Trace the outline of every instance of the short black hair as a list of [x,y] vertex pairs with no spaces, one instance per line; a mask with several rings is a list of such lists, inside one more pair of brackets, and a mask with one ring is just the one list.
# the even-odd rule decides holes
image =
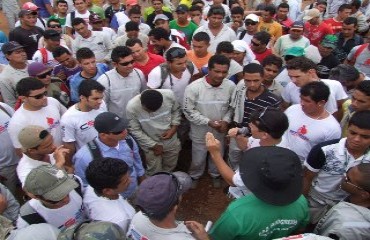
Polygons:
[[118,46],[113,49],[111,54],[111,58],[113,62],[118,63],[120,60],[120,58],[124,58],[131,55],[132,53],[131,49],[126,46]]
[[357,85],[355,89],[361,92],[367,96],[370,96],[370,81],[366,80],[365,80],[363,81],[362,81]]
[[357,167],[360,177],[359,181],[358,186],[364,189],[365,191],[370,192],[370,163],[361,163],[358,165],[354,167]]
[[41,81],[34,77],[25,77],[27,78],[22,78],[16,85],[16,91],[19,96],[29,96],[30,92],[36,90],[38,90],[46,87],[45,86]]
[[57,0],[56,2],[56,6],[61,3],[66,4],[67,4],[67,8],[68,6],[68,2],[65,0]]
[[261,32],[257,32],[253,37],[254,38],[261,42],[261,44],[267,45],[269,42],[271,38],[271,36],[268,32],[264,31],[259,31]]
[[[75,1],[77,0],[73,0],[73,4],[75,4]],[[86,2],[86,0],[83,0],[83,2]]]
[[141,30],[139,28],[139,24],[137,22],[129,21],[125,24],[125,30],[126,32],[133,31],[137,31]]
[[79,96],[83,96],[87,98],[90,96],[91,96],[93,90],[95,90],[98,92],[104,92],[105,88],[104,86],[97,81],[89,79],[84,79],[80,84],[78,88],[78,92]]
[[226,56],[219,54],[215,54],[209,59],[208,64],[208,69],[213,69],[215,66],[215,64],[222,65],[227,65],[229,69],[230,65],[230,58],[229,60]]
[[231,11],[231,14],[239,14],[244,16],[244,10],[243,8],[239,6],[237,6],[233,7],[230,11]]
[[132,47],[136,44],[139,44],[142,48],[143,46],[143,44],[141,40],[137,38],[132,38],[127,40],[125,45],[128,47]]
[[362,3],[361,2],[360,0],[354,0],[349,4],[353,7],[355,7],[355,9],[359,9],[360,8]]
[[301,56],[300,57],[296,57],[292,59],[288,62],[286,66],[288,70],[299,70],[303,72],[307,72],[312,69],[317,70],[317,65],[311,60],[305,57]]
[[264,69],[260,64],[254,63],[250,63],[246,65],[245,65],[243,69],[243,74],[247,73],[249,74],[258,73],[261,75],[259,76],[264,76]]
[[194,40],[200,42],[198,41],[203,41],[207,43],[211,42],[210,41],[210,36],[205,32],[199,32],[195,34],[194,34],[192,38]]
[[221,6],[211,6],[208,12],[207,17],[209,17],[213,15],[222,15],[224,18],[226,14],[224,8]]
[[324,83],[320,81],[315,81],[305,84],[302,88],[301,86],[300,92],[301,96],[306,96],[310,97],[313,101],[317,103],[321,101],[323,101],[327,102],[329,98],[330,92],[330,90],[328,86]]
[[274,5],[272,4],[268,4],[270,5],[265,6],[263,10],[264,11],[270,12],[268,13],[272,16],[276,14],[276,9]]
[[72,55],[70,51],[66,48],[62,46],[59,46],[55,48],[52,53],[53,57],[55,58],[59,57],[64,54]]
[[358,23],[358,22],[357,18],[353,17],[347,17],[343,22],[343,24],[350,25],[354,24],[354,27],[357,27]]
[[360,76],[360,73],[354,66],[346,64],[339,64],[339,65],[332,69],[331,68],[329,79],[336,80],[340,81],[341,82],[347,81],[352,82],[356,81]]
[[339,13],[340,12],[345,11],[343,10],[348,9],[352,10],[352,8],[350,4],[343,4],[341,5],[340,5],[337,12]]
[[159,28],[153,28],[148,34],[149,38],[151,36],[156,40],[164,39],[168,41],[169,41],[170,33],[171,32],[169,32],[165,29],[161,27],[157,27]]
[[202,14],[202,8],[200,6],[196,5],[193,5],[189,8],[189,12],[198,11],[200,11]]
[[94,53],[90,48],[84,47],[85,48],[81,48],[77,50],[76,55],[76,59],[80,62],[82,61],[80,60],[87,59],[95,57],[95,54]]
[[88,183],[94,190],[97,195],[102,195],[104,189],[108,188],[112,189],[116,189],[120,183],[123,176],[128,173],[129,168],[127,164],[123,160],[115,158],[106,157],[101,159],[95,159],[91,161],[86,169],[85,173],[86,175],[86,179]]
[[328,4],[326,0],[318,0],[316,4],[316,6],[319,5],[323,5],[327,6]]
[[73,19],[71,24],[72,26],[73,27],[82,23],[85,25],[87,25],[86,21],[82,18],[76,17],[78,18],[75,18]]
[[141,16],[141,12],[140,8],[134,7],[132,8],[128,11],[128,16],[130,16],[136,14],[140,14]]
[[50,19],[48,20],[46,25],[48,26],[46,27],[50,27],[50,23],[53,22],[57,22],[55,23],[61,24],[59,20],[60,19]]
[[147,89],[141,93],[140,99],[142,106],[143,106],[149,110],[154,112],[158,110],[162,105],[163,101],[163,95],[158,91],[154,89]]
[[216,54],[227,53],[232,53],[234,52],[234,48],[231,42],[229,41],[223,41],[219,43],[216,48]]
[[289,127],[289,123],[288,118],[285,114],[285,113],[278,109],[270,107],[265,107],[267,108],[256,109],[258,110],[253,111],[250,118],[251,122],[252,123],[257,126],[258,129],[267,133],[273,138],[276,139],[280,139],[288,128]]
[[186,56],[186,52],[183,48],[177,47],[173,47],[168,50],[167,51],[165,55],[167,61],[171,62],[175,59],[178,58],[182,58]]
[[286,9],[290,9],[290,7],[288,3],[284,2],[282,3],[280,3],[277,8],[278,9],[282,8]]
[[195,6],[197,4],[202,4],[204,8],[205,4],[202,0],[195,0],[193,1],[192,2],[192,6]]
[[283,63],[282,59],[279,57],[273,54],[272,54],[263,59],[262,64],[263,67],[270,65],[274,65],[278,67],[279,70],[282,67]]
[[358,111],[353,114],[349,121],[348,126],[354,125],[361,129],[363,129],[370,130],[370,120],[369,122],[370,116],[370,110],[365,110],[363,111]]

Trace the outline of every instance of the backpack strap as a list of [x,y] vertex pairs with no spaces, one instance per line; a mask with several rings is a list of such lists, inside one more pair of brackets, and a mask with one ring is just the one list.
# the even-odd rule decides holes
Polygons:
[[133,152],[134,147],[134,143],[132,138],[128,135],[127,136],[125,139],[127,144],[130,148]]
[[239,38],[239,40],[242,40],[243,39],[247,32],[247,30],[243,30],[240,35]]
[[161,64],[160,63],[161,77],[161,83],[159,87],[157,88],[160,89],[162,88],[165,81],[169,74],[168,64],[165,62]]
[[28,200],[20,209],[20,217],[30,225],[34,224],[45,223],[46,223],[45,219],[37,212],[36,212],[34,208],[32,208]]
[[5,113],[11,118],[12,117],[10,113],[0,104],[0,109]]
[[87,143],[87,145],[94,160],[95,159],[101,159],[102,157],[102,155],[99,147],[95,139],[93,139],[93,140]]
[[133,68],[133,69],[136,73],[139,78],[141,83],[143,83],[143,80],[140,75],[136,68]]
[[74,174],[72,177],[78,184],[78,186],[74,189],[81,197],[82,198],[83,198],[82,187],[81,182]]
[[48,54],[46,48],[40,48],[39,50],[42,56],[42,62],[43,64],[47,64],[48,60]]

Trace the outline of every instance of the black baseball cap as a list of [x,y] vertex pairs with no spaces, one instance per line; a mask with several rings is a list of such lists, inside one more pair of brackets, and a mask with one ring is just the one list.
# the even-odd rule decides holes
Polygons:
[[49,30],[45,30],[43,35],[44,37],[44,39],[48,39],[52,40],[57,41],[61,39],[61,37],[60,33],[55,30],[51,29]]
[[11,42],[4,43],[1,48],[1,50],[4,54],[8,54],[18,49],[24,48],[24,46],[20,45],[18,42],[14,41],[9,41]]
[[126,129],[128,125],[128,121],[124,119],[123,119],[114,113],[110,112],[103,112],[98,115],[95,119],[94,126],[98,133],[105,133],[120,132]]
[[186,5],[182,4],[178,5],[178,7],[176,8],[176,12],[180,12],[185,13],[189,11],[189,9]]

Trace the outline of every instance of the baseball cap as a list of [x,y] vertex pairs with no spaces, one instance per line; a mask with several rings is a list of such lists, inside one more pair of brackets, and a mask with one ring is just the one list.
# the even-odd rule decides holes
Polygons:
[[126,4],[125,2],[126,6],[131,6],[138,5],[138,1],[136,0],[126,0]]
[[49,39],[54,41],[58,41],[62,38],[61,37],[60,33],[55,30],[51,29],[47,30],[45,30],[43,35],[44,37],[44,39]]
[[18,49],[24,48],[25,47],[21,45],[17,42],[15,41],[12,41],[5,43],[1,46],[1,50],[4,54],[8,54]]
[[24,186],[25,191],[37,196],[42,196],[44,199],[52,201],[60,201],[64,198],[73,190],[79,186],[79,185],[73,178],[69,176],[65,170],[59,169],[55,166],[47,164],[49,165],[42,165],[34,169],[27,175]]
[[283,55],[284,56],[288,56],[288,55],[297,57],[305,55],[304,54],[304,48],[300,47],[293,47],[286,49],[286,50]]
[[338,37],[335,35],[328,34],[330,35],[326,35],[323,39],[320,44],[324,47],[329,48],[336,49],[338,40]]
[[91,13],[89,17],[89,22],[94,23],[98,22],[102,22],[102,21],[101,17],[97,14],[95,13]]
[[255,14],[250,14],[246,16],[244,20],[244,21],[249,20],[253,21],[254,22],[259,22],[259,17]]
[[162,14],[157,14],[159,15],[156,15],[153,21],[153,23],[154,25],[156,21],[159,20],[163,20],[168,21],[169,19],[166,15]]
[[98,115],[95,119],[94,126],[98,133],[104,133],[121,132],[126,129],[128,125],[127,121],[123,119],[116,114],[111,112],[103,112]]
[[253,148],[243,153],[243,157],[240,163],[240,172],[241,178],[246,187],[258,198],[266,203],[278,206],[282,206],[287,205],[297,200],[300,196],[302,192],[303,175],[301,163],[298,156],[292,151],[285,148],[274,146],[262,146],[264,147]]
[[18,139],[24,151],[31,148],[34,148],[40,145],[49,134],[47,130],[40,126],[34,125],[28,125],[20,131],[18,135]]
[[31,2],[27,2],[22,5],[22,10],[36,11],[40,8],[38,6]]
[[304,26],[304,23],[301,21],[296,21],[291,25],[290,29],[294,29],[303,30]]
[[314,8],[313,8],[309,10],[308,10],[306,14],[303,18],[304,21],[308,21],[316,17],[319,17],[320,15],[320,11],[318,9]]
[[39,74],[51,69],[53,69],[48,67],[42,63],[38,62],[31,62],[33,63],[29,64],[27,69],[28,71],[29,76],[34,77],[35,77]]
[[180,12],[185,13],[189,11],[189,9],[186,5],[182,4],[178,5],[178,7],[176,8],[176,12]]
[[116,224],[111,222],[101,221],[88,221],[77,224],[75,224],[64,230],[58,235],[58,240],[90,240],[113,239],[111,240],[118,239],[122,240],[127,239],[124,232],[121,227]]
[[154,216],[152,215],[162,214],[169,210],[176,202],[179,199],[177,198],[191,188],[191,180],[190,176],[183,172],[168,173],[166,172],[159,172],[152,176],[147,178],[140,184],[136,195],[135,204],[141,208],[145,214],[149,217]]

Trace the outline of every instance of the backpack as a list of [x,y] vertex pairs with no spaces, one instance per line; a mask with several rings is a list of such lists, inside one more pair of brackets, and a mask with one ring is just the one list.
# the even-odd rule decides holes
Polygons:
[[[167,77],[170,76],[170,84],[172,88],[173,84],[173,83],[171,75],[169,74],[169,70],[168,65],[165,61],[165,63],[160,64],[161,76],[161,83],[158,89],[162,88],[163,85]],[[191,76],[194,74],[195,69],[193,63],[191,61],[187,61],[186,63],[186,67],[188,71],[189,71]]]
[[[34,224],[45,223],[47,222],[45,220],[30,204],[28,200],[20,209],[20,217],[30,225]],[[78,188],[77,186],[74,190],[81,196],[81,199],[83,196],[81,184],[80,180],[73,176],[73,178],[78,184]]]
[[[94,160],[95,159],[101,159],[103,157],[100,149],[95,139],[93,139],[93,140],[87,143],[87,145]],[[130,138],[128,134],[127,137],[125,139],[128,146],[130,147],[131,151],[133,151],[134,143],[131,137]]]

